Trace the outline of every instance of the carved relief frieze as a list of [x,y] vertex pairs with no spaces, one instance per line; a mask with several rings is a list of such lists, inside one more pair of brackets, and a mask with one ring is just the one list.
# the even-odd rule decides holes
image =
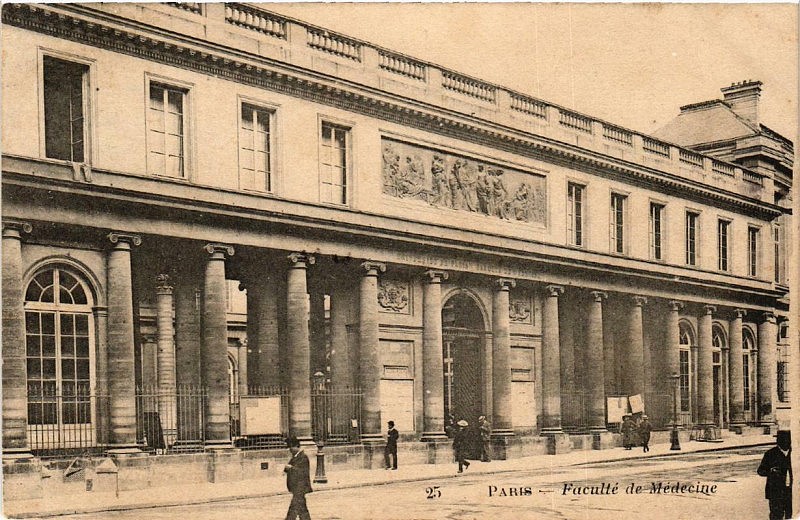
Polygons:
[[378,302],[381,312],[395,313],[400,314],[410,314],[411,306],[410,284],[406,281],[387,279],[380,279],[378,289]]
[[545,177],[441,151],[383,138],[382,145],[383,193],[394,197],[421,200],[435,206],[473,212],[506,220],[526,222],[545,225],[546,197]]
[[512,297],[509,303],[509,318],[512,323],[532,324],[532,304],[530,298],[526,297],[522,298],[518,297]]

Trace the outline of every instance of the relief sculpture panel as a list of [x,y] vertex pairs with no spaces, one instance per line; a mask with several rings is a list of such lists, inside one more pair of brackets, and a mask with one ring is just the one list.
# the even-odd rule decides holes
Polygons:
[[435,206],[479,213],[501,219],[545,225],[546,215],[546,177],[446,152],[383,138],[382,143],[382,161],[383,193],[394,197],[421,200]]

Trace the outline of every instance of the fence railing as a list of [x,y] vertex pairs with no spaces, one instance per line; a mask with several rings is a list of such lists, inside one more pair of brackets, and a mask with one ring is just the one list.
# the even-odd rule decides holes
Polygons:
[[137,388],[136,397],[137,427],[137,441],[143,449],[157,453],[169,451],[194,451],[201,450],[205,441],[205,404],[207,396],[204,388],[192,385],[182,385],[173,390],[166,391],[155,386],[146,385]]
[[360,442],[362,394],[359,388],[343,388],[341,389],[316,389],[312,391],[312,422],[314,439],[328,444],[343,444]]

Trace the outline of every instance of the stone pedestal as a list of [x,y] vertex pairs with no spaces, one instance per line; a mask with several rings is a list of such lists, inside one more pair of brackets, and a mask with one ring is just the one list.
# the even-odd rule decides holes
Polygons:
[[363,459],[362,469],[384,469],[385,467],[384,450],[386,445],[385,442],[376,440],[375,442],[364,442],[362,449]]
[[572,445],[568,434],[561,432],[563,433],[542,433],[542,436],[546,438],[547,444],[547,454],[552,455],[571,452],[572,448]]
[[608,449],[616,447],[614,436],[612,433],[606,430],[600,431],[594,431],[590,432],[592,436],[592,450],[601,450]]
[[3,457],[3,501],[41,498],[43,495],[43,491],[41,469],[41,465],[38,459],[15,460]]
[[452,443],[449,438],[444,438],[428,439],[426,444],[427,452],[427,462],[430,464],[448,464],[453,462],[454,460],[452,448]]
[[508,451],[514,439],[512,435],[492,435],[491,442],[491,447],[492,451],[490,455],[493,460],[504,460],[508,459]]

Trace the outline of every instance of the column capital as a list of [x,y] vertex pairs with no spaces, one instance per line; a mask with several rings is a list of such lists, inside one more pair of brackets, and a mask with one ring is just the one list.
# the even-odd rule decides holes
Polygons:
[[233,246],[228,245],[224,244],[214,243],[210,243],[204,246],[205,251],[213,257],[211,258],[217,258],[224,259],[226,255],[229,256],[233,256],[235,252]]
[[702,306],[703,314],[710,315],[714,314],[717,310],[717,307],[713,305],[704,305]]
[[736,308],[732,310],[733,319],[740,319],[744,318],[747,314],[747,310],[743,309]]
[[507,291],[516,286],[516,280],[504,278],[494,280],[494,289],[498,291]]
[[137,246],[141,245],[142,241],[141,237],[139,235],[120,232],[112,232],[107,235],[108,240],[117,248],[121,248],[125,247],[130,248],[130,246]]
[[545,286],[545,290],[547,291],[548,295],[549,296],[554,297],[558,297],[559,295],[564,293],[564,287],[560,285],[551,285],[553,284]]
[[4,238],[21,238],[22,233],[32,233],[32,225],[27,222],[11,219],[2,219],[2,232]]
[[668,303],[670,310],[674,312],[678,312],[684,308],[684,303],[680,301],[674,300],[670,300]]
[[366,271],[363,276],[378,276],[378,274],[386,271],[386,264],[384,263],[372,261],[364,261],[359,265]]
[[304,268],[308,265],[313,265],[316,260],[314,256],[310,254],[303,252],[291,252],[287,257],[289,261],[293,264],[292,267],[295,268]]
[[776,316],[773,312],[769,311],[765,311],[762,315],[763,322],[773,323],[773,324],[777,323]]
[[173,290],[173,286],[170,282],[170,276],[166,274],[162,273],[155,276],[157,294],[172,294]]
[[647,304],[647,297],[640,295],[633,295],[632,298],[635,306],[640,307],[641,307],[646,304]]
[[590,292],[590,294],[596,303],[597,302],[602,302],[602,300],[607,299],[608,295],[606,292],[597,290],[595,290]]
[[424,274],[427,283],[441,283],[441,281],[449,279],[449,274],[447,271],[431,269],[429,269],[424,272]]

